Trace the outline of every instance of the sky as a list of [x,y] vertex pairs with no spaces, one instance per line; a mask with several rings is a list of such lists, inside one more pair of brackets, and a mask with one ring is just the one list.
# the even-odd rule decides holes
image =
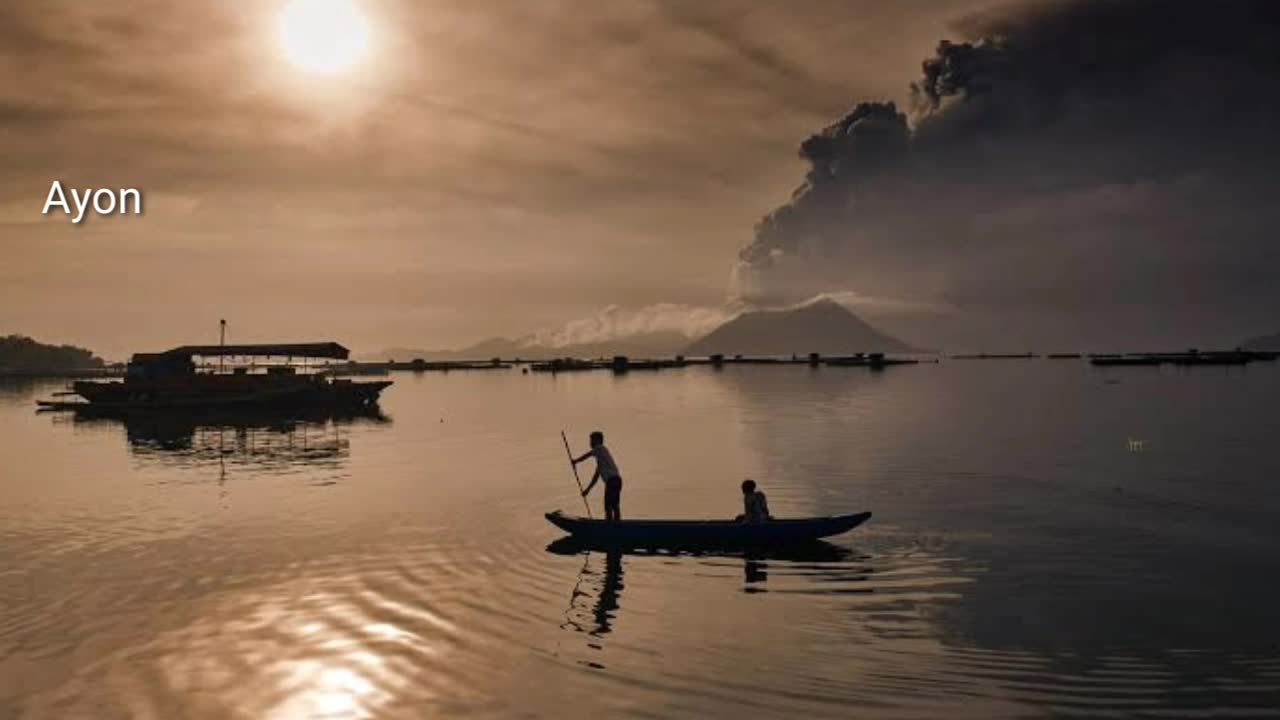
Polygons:
[[[323,75],[296,66],[280,38],[286,2],[9,0],[0,12],[0,331],[87,346],[109,357],[215,339],[223,317],[235,342],[335,339],[355,349],[459,347],[491,336],[549,332],[590,318],[626,316],[628,328],[684,327],[730,308],[796,303],[819,293],[836,294],[880,326],[921,346],[1010,349],[1029,343],[1217,343],[1277,329],[1273,148],[1276,15],[1262,3],[806,0],[790,2],[619,0],[610,3],[351,0],[368,24],[368,51],[352,67]],[[70,220],[40,213],[53,180],[72,188],[140,188],[145,214]],[[656,324],[634,321],[656,307]]]

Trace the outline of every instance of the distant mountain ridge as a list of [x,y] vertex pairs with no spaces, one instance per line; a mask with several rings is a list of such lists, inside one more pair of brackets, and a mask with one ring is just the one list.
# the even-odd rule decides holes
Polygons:
[[497,357],[508,359],[517,358],[535,360],[569,357],[610,357],[614,355],[645,356],[668,356],[678,354],[689,341],[688,337],[676,331],[659,331],[594,342],[552,346],[541,344],[533,335],[517,339],[501,338],[490,338],[464,348],[453,350],[431,350],[396,348],[370,354],[362,354],[362,359],[408,361],[419,357],[429,360],[479,360]]
[[1258,336],[1245,340],[1241,345],[1242,348],[1252,350],[1280,350],[1280,333],[1274,333],[1274,334]]
[[773,355],[805,354],[815,352],[828,355],[861,352],[914,352],[919,351],[907,343],[877,330],[835,301],[824,299],[789,309],[751,311],[739,315],[693,342],[684,333],[668,330],[634,334],[607,340],[563,345],[546,345],[534,334],[515,339],[491,338],[461,349],[436,351],[405,348],[390,349],[374,354],[362,354],[363,359],[409,361],[419,357],[429,360],[481,360],[495,357],[537,360],[562,357],[606,357],[617,355],[636,357],[667,357],[676,355],[701,356],[714,354]]
[[847,354],[859,352],[888,352],[901,353],[917,351],[908,343],[878,331],[840,304],[830,299],[824,299],[791,309],[754,311],[742,314],[686,347],[683,354],[694,356],[717,354],[782,355],[815,353],[826,354]]

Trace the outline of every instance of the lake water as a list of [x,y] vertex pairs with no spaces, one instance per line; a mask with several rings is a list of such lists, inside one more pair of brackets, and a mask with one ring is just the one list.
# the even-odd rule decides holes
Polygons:
[[[539,375],[504,372],[397,374],[381,405],[387,418],[223,428],[192,422],[91,421],[35,412],[33,400],[60,389],[57,381],[0,386],[0,718],[688,717],[834,717],[1259,716],[1280,708],[1280,366],[1094,369],[1081,360],[948,361],[897,368],[693,367],[656,373]],[[591,429],[603,429],[625,478],[623,516],[731,517],[740,510],[739,481],[757,478],[776,516],[874,511],[869,523],[819,548],[777,556],[610,554],[563,547],[543,511],[582,511],[559,434],[563,427],[579,451]]]

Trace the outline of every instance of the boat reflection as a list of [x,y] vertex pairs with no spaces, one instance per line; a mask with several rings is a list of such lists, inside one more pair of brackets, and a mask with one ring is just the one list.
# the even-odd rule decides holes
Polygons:
[[552,542],[545,548],[549,553],[566,556],[578,555],[593,551],[636,556],[678,556],[724,558],[741,558],[745,561],[763,563],[772,560],[791,562],[843,562],[854,558],[856,553],[848,548],[821,540],[783,544],[772,547],[692,546],[679,546],[656,549],[646,548],[629,548],[580,540],[573,536],[566,536]]
[[[696,559],[740,559],[743,564],[744,592],[761,592],[760,586],[768,581],[769,562],[787,563],[792,566],[831,563],[842,567],[850,561],[864,559],[852,550],[822,540],[780,546],[771,548],[687,547],[656,549],[635,549],[589,542],[568,536],[552,542],[545,548],[548,553],[565,556],[584,555],[584,561],[573,589],[561,628],[584,633],[598,639],[611,632],[620,608],[621,595],[624,588],[624,557],[688,557]],[[853,579],[864,580],[871,571],[865,568],[858,568]],[[599,560],[592,557],[592,552],[604,555],[602,573]]]
[[[589,552],[584,553],[584,563],[571,594],[569,606],[565,613],[565,622],[561,624],[561,629],[571,629],[598,638],[611,632],[616,613],[620,608],[620,598],[623,588],[623,552],[613,548],[604,553],[603,574],[596,583],[596,572],[592,567],[592,559]],[[585,600],[590,607],[585,614],[581,603]],[[594,585],[594,600],[592,591],[583,588]],[[590,619],[584,620],[584,615]]]
[[87,406],[83,409],[54,411],[55,423],[68,423],[77,428],[98,428],[123,427],[130,454],[146,461],[184,466],[215,462],[224,467],[227,461],[263,468],[341,463],[351,451],[345,430],[357,424],[383,424],[391,422],[376,406],[343,412],[320,410],[282,412],[235,410],[200,410],[136,412],[108,411]]

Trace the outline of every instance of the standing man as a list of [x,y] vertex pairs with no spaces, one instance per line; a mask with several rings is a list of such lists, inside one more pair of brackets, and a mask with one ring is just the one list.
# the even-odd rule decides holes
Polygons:
[[604,444],[603,432],[595,431],[589,435],[591,450],[573,460],[574,466],[594,456],[596,463],[596,469],[588,485],[582,492],[583,497],[587,496],[598,481],[603,479],[605,488],[604,506],[606,521],[617,521],[621,519],[620,504],[622,480],[616,464],[610,452]]

